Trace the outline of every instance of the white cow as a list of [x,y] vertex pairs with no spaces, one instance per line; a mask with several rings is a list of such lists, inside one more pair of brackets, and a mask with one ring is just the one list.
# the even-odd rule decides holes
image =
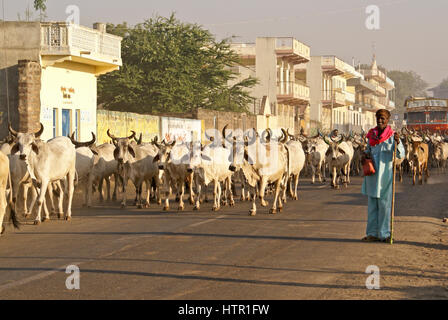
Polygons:
[[226,191],[229,191],[230,205],[233,206],[234,202],[231,186],[231,178],[233,173],[229,168],[231,164],[231,154],[232,150],[216,144],[210,144],[202,148],[199,142],[194,145],[193,156],[191,160],[191,165],[194,169],[194,181],[197,192],[196,204],[194,210],[200,210],[200,200],[206,186],[213,182],[214,186],[214,203],[212,209],[214,211],[218,211],[221,205],[220,201],[221,197],[221,183],[225,184]]
[[[290,187],[290,197],[294,200],[298,200],[297,189],[300,174],[305,164],[305,153],[302,146],[301,142],[294,140],[290,140],[285,143],[283,142],[288,151],[288,164],[287,183]],[[283,201],[286,202],[286,188],[284,188]],[[288,136],[287,132],[283,128],[282,131],[286,139]],[[292,181],[293,186],[290,185]]]
[[6,155],[0,152],[0,235],[4,233],[5,229],[3,225],[3,220],[8,206],[9,204],[10,210],[10,216],[12,221],[15,228],[19,228],[19,224],[14,210],[14,205],[12,199],[12,194],[11,190],[7,193],[7,188],[8,184],[11,185],[10,173],[9,166],[9,161]]
[[[27,164],[27,169],[34,183],[40,188],[37,205],[37,215],[35,220],[35,224],[40,224],[42,207],[49,184],[64,179],[67,181],[68,195],[68,204],[65,219],[70,221],[72,212],[71,210],[76,172],[75,161],[76,163],[76,152],[74,146],[68,137],[58,137],[51,139],[47,142],[40,141],[38,138],[43,131],[43,126],[41,123],[41,129],[35,133],[21,133],[14,131],[9,125],[9,130],[16,138],[17,143],[12,148],[11,153],[19,152],[20,159]],[[50,219],[47,214],[46,219]]]
[[330,142],[327,137],[323,136],[324,141],[329,145],[328,149],[326,153],[326,160],[329,166],[330,171],[332,178],[331,186],[335,188],[339,188],[337,181],[338,174],[342,171],[343,182],[346,187],[350,180],[350,166],[353,155],[353,147],[350,142],[343,141],[343,137],[341,135],[339,140],[335,141],[332,138]]
[[245,177],[248,183],[253,189],[253,198],[252,207],[249,213],[251,215],[256,215],[256,193],[255,189],[258,188],[258,193],[260,200],[262,206],[267,206],[268,202],[264,198],[266,186],[270,183],[275,183],[275,193],[273,205],[269,212],[273,214],[277,212],[277,202],[278,204],[278,210],[281,211],[283,205],[279,195],[283,180],[288,171],[288,150],[283,143],[271,140],[272,133],[269,129],[264,132],[267,133],[264,139],[264,135],[261,142],[255,130],[251,139],[246,138],[243,148],[241,144],[236,144],[235,156],[229,169],[233,171],[237,170],[237,165],[241,165]]

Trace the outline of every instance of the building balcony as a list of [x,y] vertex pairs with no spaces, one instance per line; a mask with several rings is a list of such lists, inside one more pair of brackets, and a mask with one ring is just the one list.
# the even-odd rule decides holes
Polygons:
[[277,55],[288,60],[295,64],[299,64],[304,63],[310,61],[310,47],[291,37],[277,37],[275,44],[275,51]]
[[285,104],[293,105],[308,104],[310,100],[310,91],[308,86],[297,83],[291,82],[282,81],[277,83],[277,99],[278,103]]
[[325,106],[329,106],[333,105],[333,107],[342,107],[346,105],[345,96],[345,94],[341,92],[335,91],[334,90],[332,95],[330,90],[324,90],[322,93],[322,104]]
[[245,65],[251,65],[255,66],[256,50],[256,44],[254,43],[233,43],[230,45],[230,49],[236,52],[238,55],[241,63]]
[[346,74],[345,73],[346,71],[345,64],[346,63],[334,56],[323,56],[322,59],[321,68],[322,66],[322,71],[329,74],[333,76]]
[[385,81],[384,85],[387,90],[391,90],[395,88],[395,85],[393,80],[388,77],[386,77],[386,83]]
[[387,78],[385,74],[385,73],[378,69],[377,70],[365,69],[366,70],[362,70],[362,72],[365,77],[374,79],[379,82],[381,83],[385,83]]
[[365,91],[370,93],[374,93],[376,89],[376,87],[372,84],[365,80],[361,78],[353,78],[347,80],[347,86],[354,86],[356,89],[356,91]]
[[379,85],[377,85],[375,90],[376,90],[377,95],[384,97],[388,96],[387,95],[387,92],[385,88]]
[[344,91],[345,99],[346,103],[351,105],[355,103],[355,94],[347,91]]
[[96,67],[96,73],[100,74],[116,70],[122,65],[121,52],[121,42],[122,38],[105,32],[105,25],[103,30],[93,29],[78,25],[62,22],[41,22],[41,42],[40,51],[44,67],[58,62],[71,61],[91,65]]

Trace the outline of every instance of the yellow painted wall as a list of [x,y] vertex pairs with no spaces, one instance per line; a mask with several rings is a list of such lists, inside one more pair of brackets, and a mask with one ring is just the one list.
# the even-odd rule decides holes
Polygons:
[[97,88],[96,77],[90,72],[94,72],[94,67],[78,64],[62,64],[58,67],[50,66],[42,69],[41,82],[41,121],[44,126],[44,131],[41,137],[45,140],[53,138],[53,109],[57,107],[57,129],[56,136],[62,135],[62,109],[67,109],[72,110],[72,122],[70,132],[74,131],[75,125],[75,117],[73,111],[80,109],[80,134],[79,141],[86,141],[91,139],[91,132],[96,133],[96,120]]
[[159,136],[159,116],[143,115],[134,113],[118,112],[103,110],[97,110],[97,128],[98,136],[97,138],[98,144],[109,142],[110,138],[107,135],[107,130],[110,129],[110,133],[117,137],[122,137],[129,136],[132,130],[136,132],[137,139],[142,132],[142,142],[150,142],[155,136]]

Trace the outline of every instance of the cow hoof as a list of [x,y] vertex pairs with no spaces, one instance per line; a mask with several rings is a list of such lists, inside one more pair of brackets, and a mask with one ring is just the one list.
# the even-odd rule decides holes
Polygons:
[[143,208],[142,204],[138,204],[137,207],[137,209],[142,209]]
[[162,203],[161,199],[160,201],[159,199],[157,202],[158,205],[161,205]]
[[250,217],[251,216],[255,216],[256,214],[256,210],[251,209],[249,212]]
[[267,201],[263,201],[265,202],[261,202],[261,206],[265,207],[268,206],[269,202]]
[[235,206],[235,201],[231,201],[230,204],[231,207]]
[[195,206],[193,208],[194,211],[198,211],[200,208],[201,207]]
[[206,202],[204,203],[208,203],[209,202],[208,199],[203,200]]
[[184,211],[184,206],[179,206],[178,209],[178,211]]
[[195,203],[193,199],[190,199],[189,201],[190,205],[194,205],[194,203]]
[[163,207],[163,211],[169,211],[169,207],[165,207],[167,206]]
[[66,222],[67,221],[71,221],[71,217],[70,216],[66,216],[68,217],[65,217]]
[[150,206],[150,204],[149,203],[145,203],[144,206],[144,208],[149,208]]
[[277,210],[272,208],[271,208],[269,212],[271,214],[276,214],[277,212]]
[[121,208],[123,209],[126,208],[126,204],[121,204]]
[[48,218],[44,217],[42,220],[42,222],[45,222],[50,220],[50,218]]
[[26,213],[23,215],[26,220],[30,215],[30,213]]
[[39,220],[35,220],[34,223],[34,225],[40,225],[41,223],[41,221]]
[[278,212],[282,212],[283,211],[283,207],[279,207],[278,210]]
[[178,197],[176,197],[175,200],[177,202],[181,199]]
[[6,229],[3,225],[0,233],[0,235],[4,234],[4,233]]

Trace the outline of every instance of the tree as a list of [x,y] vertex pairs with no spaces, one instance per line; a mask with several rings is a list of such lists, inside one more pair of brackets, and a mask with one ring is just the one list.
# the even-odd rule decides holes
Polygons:
[[209,31],[196,24],[182,23],[173,14],[168,18],[157,16],[135,26],[131,28],[125,23],[118,25],[109,25],[108,31],[123,37],[122,46],[122,54],[123,66],[118,71],[101,76],[98,82],[98,102],[103,104],[106,109],[144,113],[177,112],[187,112],[199,107],[213,109],[246,111],[245,103],[251,99],[244,89],[254,85],[254,80],[243,81],[229,88],[227,84],[236,74],[229,68],[239,60],[237,54],[231,50],[227,39],[220,41],[216,41]]
[[37,11],[39,11],[39,15],[40,21],[44,21],[47,16],[46,13],[46,0],[34,0],[34,9]]
[[395,103],[397,111],[404,112],[404,102],[407,97],[412,96],[417,96],[422,97],[426,96],[425,90],[428,86],[428,83],[422,79],[420,75],[413,71],[403,71],[393,70],[388,72],[388,77],[394,81],[395,85],[396,94]]
[[444,78],[438,86],[440,88],[444,89],[448,88],[448,78],[445,78],[445,80]]

